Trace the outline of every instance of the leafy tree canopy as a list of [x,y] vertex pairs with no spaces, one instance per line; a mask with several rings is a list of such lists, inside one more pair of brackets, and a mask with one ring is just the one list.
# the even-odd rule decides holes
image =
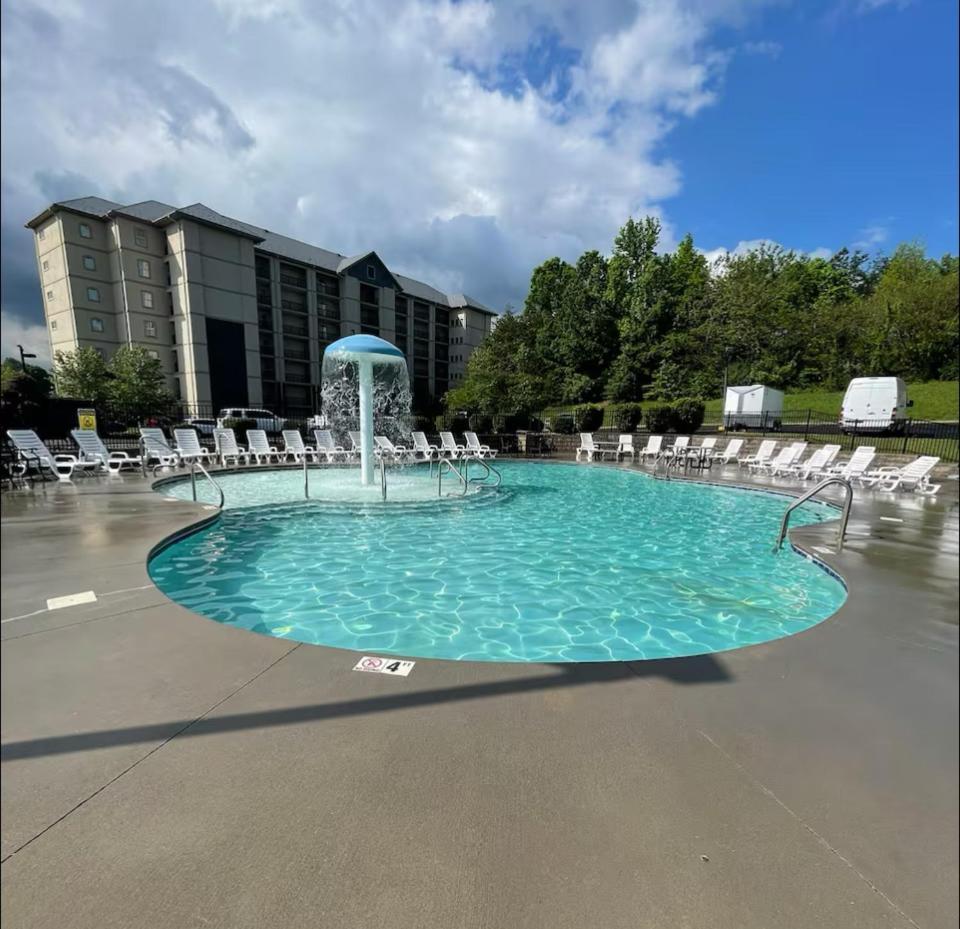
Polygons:
[[765,383],[779,388],[842,387],[854,376],[896,375],[912,381],[957,378],[958,336],[958,257],[928,258],[920,245],[903,244],[890,256],[871,260],[864,253],[842,248],[827,260],[769,246],[722,258],[711,267],[688,234],[672,252],[660,250],[661,225],[654,217],[627,221],[616,236],[610,258],[590,250],[574,264],[553,257],[534,269],[522,313],[503,315],[491,336],[471,357],[463,383],[446,395],[447,408],[491,412],[532,412],[554,403],[578,403],[605,398],[617,401],[717,397],[726,376],[729,383]]

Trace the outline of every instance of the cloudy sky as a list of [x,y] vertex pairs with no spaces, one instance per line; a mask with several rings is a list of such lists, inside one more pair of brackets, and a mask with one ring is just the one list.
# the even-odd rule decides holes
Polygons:
[[572,259],[588,247],[608,251],[615,231],[628,216],[654,212],[664,221],[668,245],[689,230],[706,252],[771,240],[802,251],[825,253],[847,243],[879,253],[903,239],[922,239],[935,254],[957,249],[957,4],[935,0],[548,0],[194,0],[180,4],[116,0],[4,0],[2,31],[2,352],[21,342],[41,355],[48,353],[31,238],[22,223],[52,201],[93,194],[125,203],[154,198],[180,206],[200,200],[220,212],[348,254],[374,246],[391,267],[449,290],[466,291],[496,309],[522,303],[531,267],[553,254]]

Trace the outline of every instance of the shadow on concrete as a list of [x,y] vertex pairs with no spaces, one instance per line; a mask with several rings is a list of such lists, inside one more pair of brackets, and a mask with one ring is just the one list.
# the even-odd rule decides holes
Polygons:
[[394,693],[330,703],[313,704],[273,710],[176,720],[166,722],[4,743],[0,756],[4,762],[141,743],[164,742],[178,736],[201,736],[277,726],[294,725],[368,714],[413,709],[424,706],[542,691],[560,687],[623,682],[660,676],[679,684],[722,683],[732,680],[731,676],[712,654],[690,657],[623,663],[595,663],[552,665],[553,673],[406,693]]

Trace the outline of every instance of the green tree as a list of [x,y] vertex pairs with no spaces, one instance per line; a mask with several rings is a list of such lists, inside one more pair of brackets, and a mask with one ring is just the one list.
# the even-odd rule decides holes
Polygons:
[[81,347],[71,352],[57,351],[54,360],[54,372],[57,394],[61,397],[91,401],[95,403],[103,402],[109,395],[109,377],[107,365],[102,355],[95,349],[88,347]]
[[109,378],[109,397],[116,407],[130,416],[139,419],[165,412],[174,399],[166,388],[166,380],[159,360],[151,357],[146,349],[138,346],[123,346],[115,352],[108,366]]
[[0,404],[14,416],[27,415],[29,411],[41,405],[52,393],[52,384],[49,373],[43,368],[36,366],[27,366],[25,371],[19,360],[12,358],[5,358],[0,367]]
[[662,226],[656,218],[647,217],[639,221],[629,219],[617,234],[609,267],[608,298],[618,312],[620,341],[619,352],[612,366],[606,392],[610,400],[629,401],[642,399],[642,386],[649,381],[653,364],[652,349],[655,345],[659,312],[657,301],[661,263],[656,253]]

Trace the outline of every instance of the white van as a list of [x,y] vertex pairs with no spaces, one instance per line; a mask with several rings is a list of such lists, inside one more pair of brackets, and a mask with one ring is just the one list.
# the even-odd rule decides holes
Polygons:
[[913,403],[907,399],[906,383],[901,379],[894,377],[867,377],[851,379],[843,398],[840,419],[843,431],[868,431],[873,432],[894,431],[901,427],[907,416],[907,410]]

